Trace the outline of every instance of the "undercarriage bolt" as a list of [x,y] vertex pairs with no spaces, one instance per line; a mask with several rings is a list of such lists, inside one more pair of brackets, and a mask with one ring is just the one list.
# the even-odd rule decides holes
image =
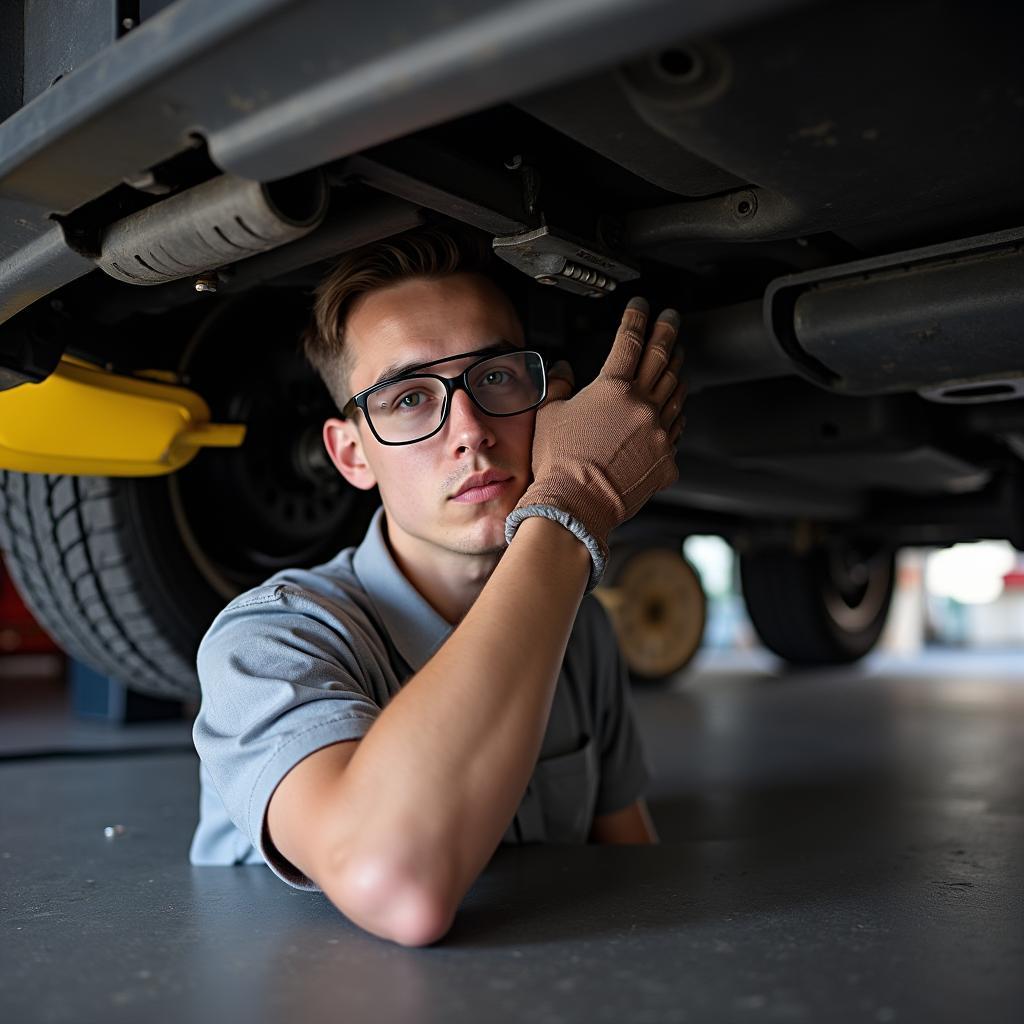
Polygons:
[[197,292],[201,292],[216,293],[218,285],[218,280],[216,274],[206,274],[200,276],[195,279],[194,287]]

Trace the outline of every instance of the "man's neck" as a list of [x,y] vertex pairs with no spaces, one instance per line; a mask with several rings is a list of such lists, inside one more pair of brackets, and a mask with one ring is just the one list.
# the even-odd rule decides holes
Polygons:
[[386,517],[382,526],[385,542],[398,568],[410,583],[441,617],[453,627],[459,623],[476,600],[500,559],[502,552],[477,555],[463,555],[437,548],[401,534],[394,538],[389,534]]

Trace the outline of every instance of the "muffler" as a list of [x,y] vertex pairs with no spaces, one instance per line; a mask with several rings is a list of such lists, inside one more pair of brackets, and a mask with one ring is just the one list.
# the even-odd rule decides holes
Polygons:
[[104,232],[98,264],[109,276],[134,285],[155,285],[201,274],[275,248],[306,235],[320,224],[327,210],[329,195],[324,173],[316,170],[265,184],[223,174],[117,221]]
[[802,376],[822,387],[854,396],[913,391],[932,401],[964,403],[996,401],[1024,397],[1024,230],[1020,228],[776,279],[766,290],[763,310],[766,329]]

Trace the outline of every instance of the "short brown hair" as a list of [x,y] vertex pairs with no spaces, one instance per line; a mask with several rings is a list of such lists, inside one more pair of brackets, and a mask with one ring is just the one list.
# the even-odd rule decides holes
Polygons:
[[316,288],[312,320],[304,337],[304,350],[308,360],[321,377],[339,409],[351,396],[349,381],[353,367],[351,354],[345,345],[345,326],[348,314],[355,299],[371,291],[413,277],[441,277],[460,272],[477,272],[489,276],[494,264],[491,249],[483,235],[428,225],[379,241],[345,254]]

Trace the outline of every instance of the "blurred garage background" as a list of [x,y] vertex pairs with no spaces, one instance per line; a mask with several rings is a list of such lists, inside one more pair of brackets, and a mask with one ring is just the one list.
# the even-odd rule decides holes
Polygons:
[[[940,549],[906,548],[899,552],[896,588],[887,623],[877,647],[861,663],[864,670],[888,671],[901,667],[924,671],[986,664],[1024,677],[1024,556],[1005,541],[979,541]],[[28,613],[0,561],[0,677],[4,715],[0,725],[3,750],[24,750],[33,730],[26,731],[28,718],[42,729],[44,721],[98,723],[99,728],[193,718],[197,703],[164,700],[133,692],[65,656]],[[783,664],[761,645],[744,607],[737,560],[729,544],[715,535],[688,537],[682,546],[685,559],[697,570],[707,599],[706,621],[699,651],[686,668],[668,680],[668,689],[684,688],[702,673],[777,666]],[[653,688],[637,678],[636,689]]]

